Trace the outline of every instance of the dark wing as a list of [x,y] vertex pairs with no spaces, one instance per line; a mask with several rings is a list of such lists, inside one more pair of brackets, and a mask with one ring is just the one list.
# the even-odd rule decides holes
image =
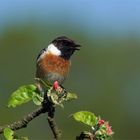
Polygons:
[[37,57],[36,62],[38,61],[40,57],[46,50],[46,48],[43,48],[39,53]]

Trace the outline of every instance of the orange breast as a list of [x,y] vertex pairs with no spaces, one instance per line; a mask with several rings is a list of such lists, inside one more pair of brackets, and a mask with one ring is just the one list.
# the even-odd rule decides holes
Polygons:
[[37,67],[37,74],[40,78],[44,76],[42,75],[44,75],[51,72],[57,73],[61,75],[66,76],[68,74],[70,65],[70,61],[68,60],[66,60],[59,56],[56,56],[51,54],[47,54],[41,59],[40,59],[37,65],[38,69]]

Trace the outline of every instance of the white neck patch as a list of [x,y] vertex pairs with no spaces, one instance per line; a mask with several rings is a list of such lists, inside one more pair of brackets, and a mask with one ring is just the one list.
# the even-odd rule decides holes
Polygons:
[[61,54],[61,52],[54,44],[50,44],[46,50],[47,55],[48,54],[52,54],[58,56],[62,55]]

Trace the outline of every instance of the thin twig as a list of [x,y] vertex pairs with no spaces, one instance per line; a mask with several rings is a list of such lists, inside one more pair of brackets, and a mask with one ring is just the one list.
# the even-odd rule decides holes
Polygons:
[[3,133],[3,130],[8,127],[12,129],[12,130],[16,130],[27,127],[28,123],[41,114],[47,112],[47,111],[43,106],[30,113],[24,117],[20,120],[12,123],[13,124],[9,124],[2,126],[0,126],[0,134]]
[[77,140],[96,140],[95,136],[94,135],[94,134],[87,132],[89,133],[85,132],[87,133],[83,132],[79,135],[81,136],[77,136],[76,139]]
[[61,136],[61,131],[59,130],[57,125],[54,119],[54,115],[55,109],[52,105],[52,107],[48,113],[48,119],[47,117],[49,125],[53,133],[54,137],[54,139],[58,140]]
[[48,118],[47,119],[50,127],[54,136],[54,139],[57,140],[61,137],[61,130],[59,130],[57,125],[54,119],[55,108],[53,103],[48,100],[48,97],[46,93],[44,96],[44,100],[42,104],[42,106],[47,106],[48,108],[47,107],[48,112],[47,110],[48,114]]
[[51,129],[53,133],[54,137],[55,140],[58,140],[61,136],[61,132],[58,128],[54,119],[50,117],[48,117],[48,122]]

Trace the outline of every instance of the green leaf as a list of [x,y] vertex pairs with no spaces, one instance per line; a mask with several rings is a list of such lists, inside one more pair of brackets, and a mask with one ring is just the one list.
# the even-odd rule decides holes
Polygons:
[[4,131],[4,137],[8,140],[13,140],[14,131],[9,128],[5,128]]
[[77,112],[72,115],[76,121],[82,122],[83,123],[87,125],[92,127],[92,126],[96,125],[96,124],[98,120],[96,116],[91,112],[85,111],[80,111],[78,112]]
[[38,94],[34,94],[32,98],[32,99],[34,103],[34,104],[39,105],[41,105],[43,101],[43,97],[42,97]]
[[36,92],[37,87],[35,85],[31,84],[32,85],[25,85],[20,87],[14,92],[12,94],[10,98],[8,103],[8,107],[17,107],[15,106],[19,105],[29,102],[32,98],[34,94],[38,94]]
[[58,91],[53,89],[53,87],[52,87],[48,90],[47,95],[49,100],[55,105],[57,105],[63,107],[62,101],[63,103],[63,95],[64,97],[63,89],[61,93]]
[[7,140],[29,140],[28,137],[19,137],[13,133],[15,132],[9,128],[5,128],[4,131],[4,136],[6,139]]
[[21,137],[21,140],[29,140],[28,137]]
[[66,98],[65,96],[65,101],[70,101],[78,98],[76,94],[74,93],[72,93],[68,92]]

